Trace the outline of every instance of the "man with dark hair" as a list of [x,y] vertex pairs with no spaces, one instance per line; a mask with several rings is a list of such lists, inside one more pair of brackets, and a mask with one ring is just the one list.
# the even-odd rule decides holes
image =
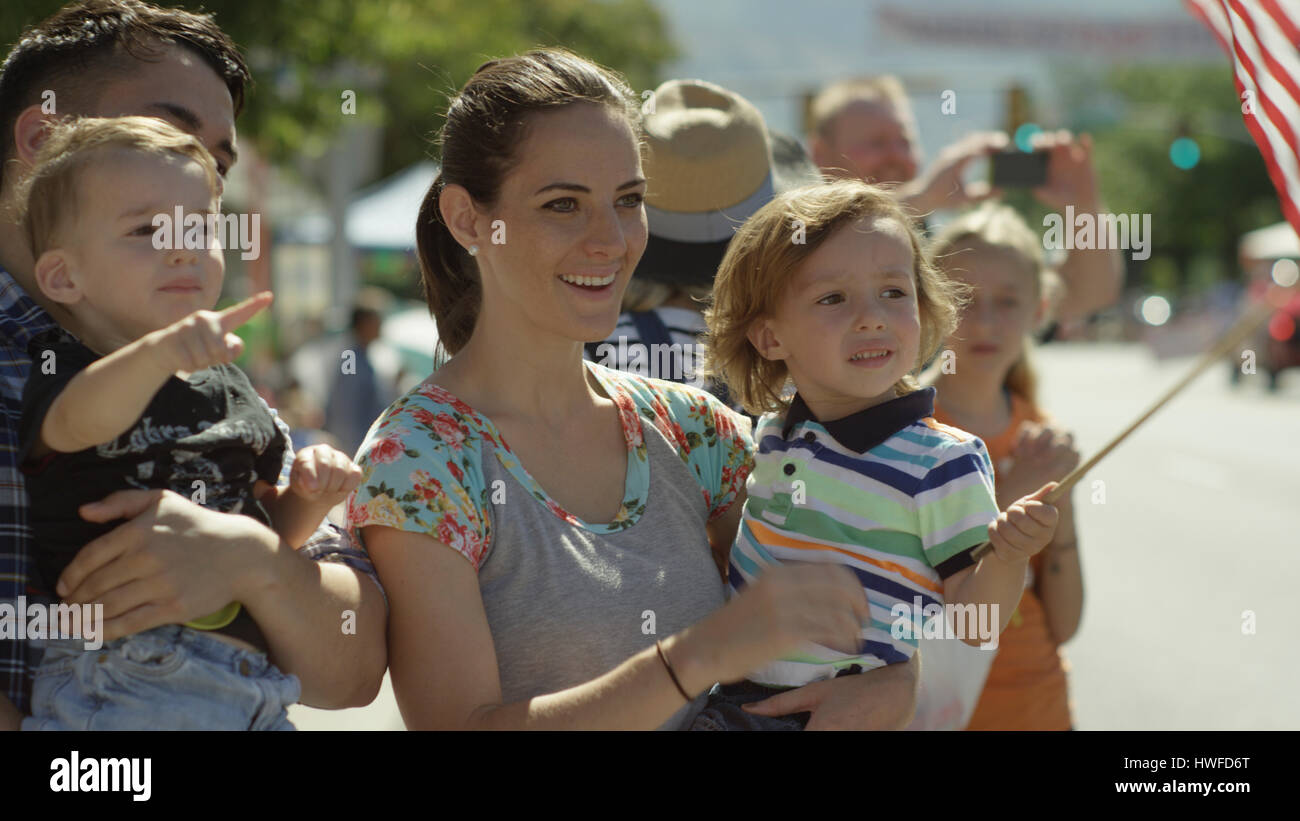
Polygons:
[[[217,75],[229,93],[235,118],[242,112],[246,87],[252,80],[235,44],[217,27],[210,16],[154,7],[134,0],[93,0],[68,6],[24,33],[0,68],[0,157],[13,158],[15,119],[29,106],[46,104],[47,92],[54,91],[54,107],[61,113],[104,114],[96,109],[114,102],[102,93],[125,75],[134,73],[140,62],[165,63],[169,44],[182,46]],[[236,158],[232,140],[219,141],[220,153],[213,151],[223,177]],[[177,110],[171,114],[184,119],[187,113]],[[161,108],[153,113],[162,115],[168,112]]]
[[[131,114],[159,117],[198,137],[215,158],[223,178],[237,159],[235,123],[250,76],[237,48],[208,15],[155,7],[137,0],[92,0],[67,7],[25,31],[0,69],[0,207],[7,209],[0,221],[0,571],[0,604],[34,597],[26,491],[18,464],[17,431],[22,389],[31,364],[27,346],[35,338],[60,332],[61,307],[43,298],[35,284],[33,255],[17,224],[6,220],[18,181],[27,171],[51,118],[69,115],[117,116]],[[383,594],[368,558],[336,528],[322,527],[302,551],[280,541],[274,532],[245,516],[217,513],[165,491],[122,491],[82,511],[97,521],[128,520],[81,551],[59,580],[57,594],[68,601],[103,602],[105,641],[165,624],[193,620],[235,599],[247,607],[269,642],[273,662],[301,679],[304,703],[330,708],[369,704],[377,692],[386,665]],[[22,640],[0,640],[0,729],[16,729],[27,704],[36,649]],[[336,627],[346,611],[354,612],[357,635],[346,635]]]

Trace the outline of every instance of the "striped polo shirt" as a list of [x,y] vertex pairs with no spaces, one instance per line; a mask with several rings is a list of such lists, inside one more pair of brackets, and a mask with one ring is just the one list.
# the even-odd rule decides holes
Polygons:
[[740,529],[730,555],[730,581],[733,594],[755,579],[769,565],[794,562],[841,563],[854,571],[866,590],[872,621],[862,629],[859,654],[848,654],[807,642],[794,654],[751,673],[749,680],[770,686],[791,687],[826,678],[853,664],[868,669],[908,660],[917,648],[915,634],[893,637],[894,605],[905,604],[910,621],[919,626],[923,614],[914,612],[917,600],[924,607],[943,604],[943,580],[972,564],[971,550],[988,539],[988,525],[998,517],[992,464],[983,442],[976,436],[932,419],[935,388],[924,388],[834,421],[818,422],[798,394],[785,415],[764,414],[753,436],[758,447]]

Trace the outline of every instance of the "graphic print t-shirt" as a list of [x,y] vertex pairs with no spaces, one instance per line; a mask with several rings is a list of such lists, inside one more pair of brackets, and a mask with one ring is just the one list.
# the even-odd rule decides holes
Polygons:
[[[173,376],[160,388],[138,420],[114,441],[73,453],[51,453],[34,460],[30,456],[49,406],[75,375],[101,357],[75,339],[42,337],[31,344],[32,366],[24,391],[19,437],[20,455],[30,497],[29,520],[32,526],[41,586],[48,591],[71,560],[85,544],[123,523],[119,520],[100,524],[82,520],[77,508],[123,489],[169,489],[211,509],[229,513],[242,513],[270,525],[266,510],[252,495],[257,478],[276,484],[286,442],[243,372],[231,364],[199,370],[184,380]],[[93,414],[95,408],[77,409]]]

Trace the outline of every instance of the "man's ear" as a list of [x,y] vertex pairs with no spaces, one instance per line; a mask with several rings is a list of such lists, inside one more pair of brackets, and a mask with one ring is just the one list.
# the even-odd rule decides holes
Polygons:
[[440,193],[438,205],[443,221],[459,244],[466,248],[475,245],[483,246],[485,242],[479,237],[479,214],[472,197],[464,187],[456,184],[447,184]]
[[788,354],[778,339],[767,318],[759,318],[752,323],[747,332],[747,337],[756,350],[766,359],[775,361],[787,359]]
[[14,125],[15,158],[27,167],[32,165],[37,152],[48,134],[48,127],[56,121],[57,116],[43,112],[41,105],[34,104],[26,108],[18,115]]
[[35,265],[35,278],[40,291],[53,302],[70,305],[80,301],[83,295],[72,274],[68,252],[61,249],[52,249],[41,254]]

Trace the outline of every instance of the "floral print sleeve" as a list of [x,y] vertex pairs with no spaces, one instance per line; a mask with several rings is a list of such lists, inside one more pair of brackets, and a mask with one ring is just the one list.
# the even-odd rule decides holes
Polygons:
[[377,525],[427,535],[461,553],[477,570],[485,559],[491,541],[488,493],[482,471],[482,440],[487,433],[472,409],[440,387],[422,384],[395,402],[372,427],[360,449],[357,460],[363,471],[362,483],[347,501],[347,520],[350,533],[360,543],[360,529]]
[[606,384],[614,383],[624,396],[616,398],[625,413],[636,411],[643,421],[659,430],[676,448],[683,461],[691,468],[700,486],[711,521],[724,515],[742,491],[753,464],[754,447],[748,418],[736,413],[706,391],[667,381],[647,378],[592,365],[593,369]]

